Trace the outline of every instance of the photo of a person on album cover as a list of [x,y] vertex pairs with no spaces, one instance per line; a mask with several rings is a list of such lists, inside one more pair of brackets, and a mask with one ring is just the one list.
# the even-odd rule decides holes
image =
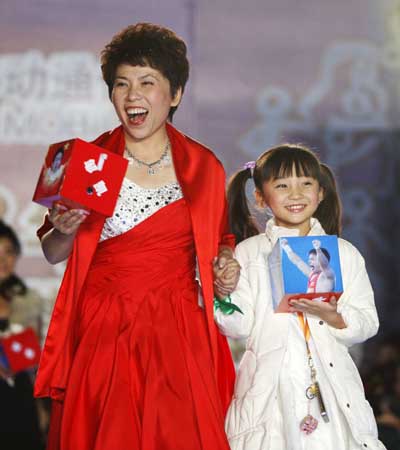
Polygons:
[[308,253],[308,262],[303,261],[291,248],[286,239],[281,240],[282,247],[289,259],[304,275],[308,277],[307,288],[307,293],[328,292],[332,292],[335,287],[335,273],[330,264],[330,255],[327,249],[321,247],[321,242],[316,239],[312,241],[313,248]]
[[52,160],[51,165],[44,170],[43,182],[46,186],[53,187],[55,183],[57,183],[61,178],[64,172],[65,166],[62,162],[64,155],[64,149],[65,148],[61,147],[56,150]]

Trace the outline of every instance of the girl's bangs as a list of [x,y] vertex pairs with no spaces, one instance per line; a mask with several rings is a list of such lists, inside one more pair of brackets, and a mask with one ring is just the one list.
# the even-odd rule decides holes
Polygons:
[[284,178],[294,176],[301,177],[301,176],[313,178],[319,180],[320,178],[320,168],[318,160],[311,154],[307,151],[297,147],[292,148],[288,147],[285,151],[277,152],[271,155],[268,161],[268,164],[265,165],[267,169],[264,173],[264,179],[266,180]]

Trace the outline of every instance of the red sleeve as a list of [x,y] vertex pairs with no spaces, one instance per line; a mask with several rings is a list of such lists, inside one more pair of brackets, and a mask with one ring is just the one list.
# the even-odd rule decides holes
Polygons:
[[222,246],[227,246],[233,249],[235,248],[235,238],[234,234],[228,233],[226,234],[224,234],[221,239],[219,245]]
[[43,236],[49,231],[53,228],[53,226],[48,217],[49,217],[47,213],[44,218],[44,222],[43,223],[37,231],[36,233],[39,239],[42,240]]
[[223,173],[221,183],[222,181],[221,191],[224,197],[223,200],[223,210],[221,218],[220,231],[220,237],[219,246],[227,246],[234,250],[235,246],[235,238],[234,234],[230,232],[228,213],[228,206],[225,191],[225,183],[226,179],[225,172],[221,163],[222,173]]

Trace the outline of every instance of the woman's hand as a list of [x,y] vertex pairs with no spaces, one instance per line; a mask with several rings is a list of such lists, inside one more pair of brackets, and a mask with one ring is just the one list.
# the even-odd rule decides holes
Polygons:
[[81,224],[86,218],[89,213],[88,211],[79,209],[68,209],[62,205],[58,204],[54,204],[49,214],[49,219],[54,228],[52,229],[42,237],[41,243],[44,254],[47,260],[52,264],[56,264],[67,259],[70,254],[71,253],[76,232]]
[[61,233],[65,235],[72,235],[76,233],[80,225],[86,218],[89,214],[89,212],[85,210],[81,209],[68,209],[64,206],[59,204],[54,204],[50,211],[49,215],[49,219],[55,229]]
[[220,250],[218,257],[214,258],[213,264],[214,280],[214,293],[219,298],[226,298],[229,294],[233,292],[236,287],[239,280],[240,272],[240,264],[234,259],[232,249],[225,247]]
[[333,327],[339,329],[346,328],[346,324],[343,319],[341,315],[337,311],[337,301],[333,296],[329,302],[310,300],[305,298],[295,299],[289,300],[290,307],[289,312],[300,312],[310,314],[317,316]]

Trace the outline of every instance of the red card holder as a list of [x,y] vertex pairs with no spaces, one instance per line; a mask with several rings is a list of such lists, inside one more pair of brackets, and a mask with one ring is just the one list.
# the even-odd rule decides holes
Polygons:
[[27,328],[21,332],[0,339],[4,354],[5,355],[10,369],[14,373],[33,368],[37,366],[39,362],[41,349],[37,336],[32,328]]
[[127,167],[128,161],[121,156],[90,143],[77,139],[61,142],[50,145],[39,178],[33,197],[33,201],[50,208],[55,201],[59,202],[70,208],[82,208],[95,211],[106,216],[112,216]]

